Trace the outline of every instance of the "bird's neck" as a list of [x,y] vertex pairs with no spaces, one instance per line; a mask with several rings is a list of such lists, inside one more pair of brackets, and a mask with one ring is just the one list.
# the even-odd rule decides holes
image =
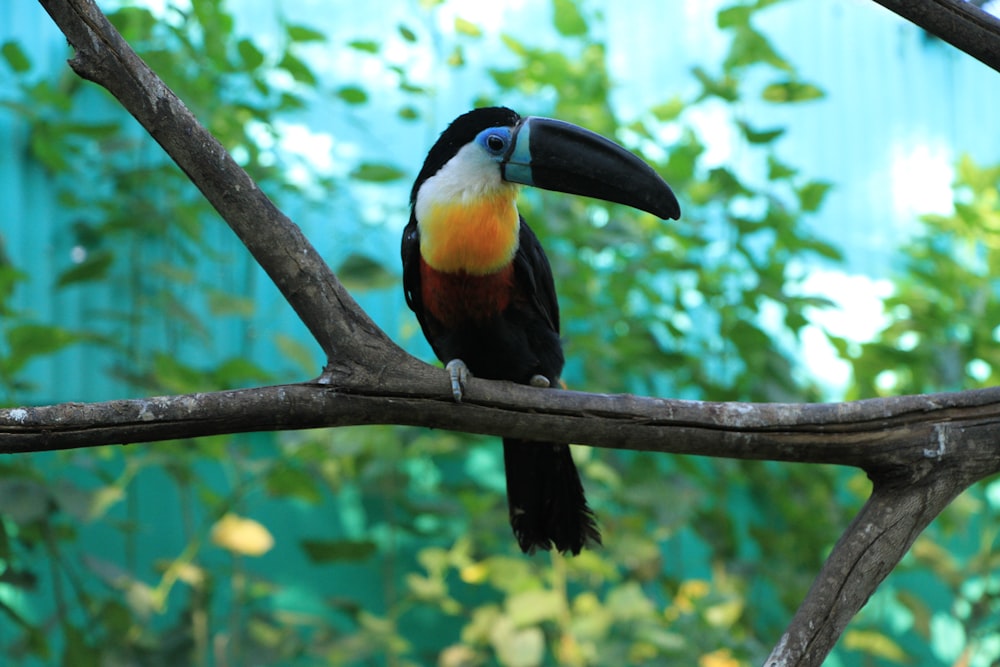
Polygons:
[[436,271],[448,273],[465,273],[475,275],[485,275],[497,272],[510,264],[518,248],[519,230],[519,217],[512,192],[500,192],[460,202],[419,202],[416,212],[420,234],[420,252],[425,263]]

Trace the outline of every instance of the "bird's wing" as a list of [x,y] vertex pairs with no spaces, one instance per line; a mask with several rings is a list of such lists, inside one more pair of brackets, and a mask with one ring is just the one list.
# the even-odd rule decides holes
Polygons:
[[404,230],[401,245],[401,253],[403,272],[403,285],[406,302],[412,311],[422,318],[423,312],[423,306],[421,292],[419,234],[415,216],[411,214],[411,218]]
[[522,218],[520,224],[519,247],[514,259],[516,280],[524,281],[525,289],[521,292],[531,296],[530,303],[547,321],[553,331],[559,333],[560,326],[558,304],[551,267],[539,241],[534,233]]

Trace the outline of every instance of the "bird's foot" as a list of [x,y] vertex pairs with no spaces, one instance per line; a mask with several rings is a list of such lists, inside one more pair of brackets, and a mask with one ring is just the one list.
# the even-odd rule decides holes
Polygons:
[[530,386],[538,388],[547,388],[551,387],[551,383],[549,379],[545,376],[538,374],[534,374],[529,381]]
[[463,397],[464,386],[472,374],[465,363],[460,359],[453,359],[447,363],[445,367],[449,374],[453,397],[456,402],[461,402]]

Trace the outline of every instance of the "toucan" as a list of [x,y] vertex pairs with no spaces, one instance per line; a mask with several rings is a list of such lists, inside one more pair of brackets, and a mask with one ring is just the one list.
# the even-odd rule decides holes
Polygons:
[[[477,108],[455,119],[433,144],[411,190],[409,221],[403,232],[401,248],[404,294],[436,356],[446,365],[454,400],[461,402],[465,384],[470,376],[547,387],[558,386],[564,363],[557,298],[551,267],[536,235],[517,212],[516,199],[520,185],[597,198],[638,208],[663,218],[678,219],[680,207],[670,187],[648,164],[616,143],[574,124],[542,117],[522,117],[506,107]],[[601,538],[567,443],[503,438],[509,519],[520,548],[529,555],[539,549],[579,554],[582,548],[601,544]]]

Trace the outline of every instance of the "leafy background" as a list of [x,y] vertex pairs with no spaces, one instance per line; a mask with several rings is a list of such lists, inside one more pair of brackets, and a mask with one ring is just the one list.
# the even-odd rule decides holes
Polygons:
[[[785,119],[825,98],[824,82],[805,75],[762,29],[776,10],[768,0],[720,8],[714,16],[723,56],[690,69],[686,86],[626,115],[606,42],[608,17],[600,5],[561,0],[546,5],[547,33],[495,32],[449,3],[423,2],[386,15],[393,30],[333,39],[323,29],[273,13],[271,31],[254,34],[222,0],[193,0],[156,11],[128,4],[110,13],[118,29],[281,206],[296,219],[327,221],[315,240],[365,307],[418,354],[429,355],[400,297],[394,241],[406,216],[406,187],[417,166],[388,158],[399,141],[426,147],[441,128],[441,94],[419,73],[426,60],[466,84],[475,104],[501,102],[575,122],[623,141],[657,168],[681,195],[685,217],[670,225],[623,207],[530,191],[520,202],[552,259],[566,324],[569,382],[574,388],[717,400],[810,401],[996,385],[996,243],[1000,168],[964,157],[956,161],[951,210],[915,217],[883,279],[881,314],[866,341],[843,335],[835,303],[809,280],[816,272],[848,266],[836,230],[817,233],[815,222],[835,184],[807,170],[787,149]],[[506,526],[501,458],[495,440],[409,428],[368,427],[212,438],[7,458],[0,466],[0,640],[10,664],[123,665],[636,665],[672,663],[716,667],[759,664],[785,626],[828,550],[869,491],[864,475],[854,470],[579,449],[575,454],[607,537],[607,547],[572,558],[519,555]],[[0,44],[2,120],[25,170],[25,189],[43,187],[49,198],[13,202],[29,213],[0,227],[0,401],[7,405],[201,391],[303,379],[316,374],[322,360],[271,286],[181,174],[104,93],[77,80],[59,61],[66,53],[40,53],[13,37]],[[829,661],[832,665],[987,665],[1000,657],[1000,582],[995,550],[1000,487],[985,483],[962,496],[928,531],[854,623]],[[331,154],[325,165],[294,149],[298,118],[340,117],[371,145],[370,154],[307,132]],[[832,388],[806,353],[817,334],[852,372],[845,385]],[[731,164],[710,158],[717,145],[705,118],[739,150]],[[332,79],[318,52],[347,58],[355,78]],[[388,108],[397,121],[383,132],[367,120]],[[484,65],[480,53],[491,43],[503,56]]]

